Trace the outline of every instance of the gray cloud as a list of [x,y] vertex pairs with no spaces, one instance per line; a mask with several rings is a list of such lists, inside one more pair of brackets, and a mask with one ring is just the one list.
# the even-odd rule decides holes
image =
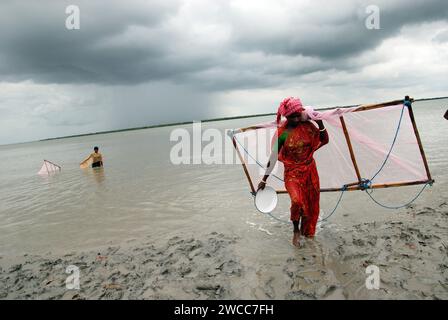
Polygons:
[[448,29],[445,29],[438,33],[437,34],[433,39],[434,41],[442,43],[448,42]]
[[[380,9],[380,30],[370,30],[365,27],[365,20],[368,15],[365,10],[373,2],[369,1],[342,1],[335,4],[325,6],[324,3],[311,2],[305,7],[298,1],[296,7],[292,6],[287,9],[291,12],[286,22],[278,21],[273,21],[273,24],[280,24],[280,28],[265,22],[248,20],[244,17],[234,20],[240,31],[235,39],[236,47],[245,50],[262,50],[268,53],[278,54],[311,56],[329,59],[334,59],[355,56],[362,52],[376,47],[385,39],[398,33],[403,26],[441,20],[448,21],[448,4],[443,0],[426,1],[422,0],[412,1],[401,1],[375,1],[374,4]],[[275,30],[269,32],[270,28]]]
[[0,48],[3,58],[0,67],[3,79],[10,81],[19,81],[31,79],[37,82],[54,83],[135,83],[158,78],[155,68],[148,69],[148,61],[152,61],[154,66],[164,55],[158,49],[157,43],[149,43],[145,47],[141,43],[133,42],[120,44],[112,42],[114,38],[119,38],[132,28],[153,28],[171,14],[175,14],[176,2],[170,1],[152,1],[149,7],[145,1],[134,1],[133,5],[123,1],[77,1],[81,11],[81,30],[70,31],[65,28],[65,8],[74,1],[61,1],[47,0],[38,2],[20,1],[8,1],[0,4]]

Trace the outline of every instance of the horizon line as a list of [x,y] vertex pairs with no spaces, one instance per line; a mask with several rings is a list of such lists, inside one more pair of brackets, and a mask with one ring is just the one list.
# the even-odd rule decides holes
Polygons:
[[[179,122],[165,123],[136,127],[125,128],[95,132],[85,133],[78,134],[58,137],[53,137],[35,140],[5,144],[0,145],[1,146],[29,143],[64,139],[80,137],[95,135],[107,134],[121,132],[140,130],[182,125],[191,124],[195,122],[211,122],[232,120],[266,116],[273,115],[277,114],[274,112],[267,113],[247,115],[215,118],[208,119],[187,121]],[[423,98],[419,99],[415,99],[414,102],[421,101],[440,100],[444,99],[448,99],[448,96],[442,96],[444,97]],[[327,110],[337,108],[347,108],[357,106],[360,104],[351,105],[330,107],[323,107],[315,110]]]

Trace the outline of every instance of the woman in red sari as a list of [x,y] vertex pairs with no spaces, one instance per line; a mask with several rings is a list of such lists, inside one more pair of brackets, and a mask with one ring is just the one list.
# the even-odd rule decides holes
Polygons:
[[277,129],[277,141],[274,142],[271,156],[267,166],[266,174],[258,186],[259,189],[264,189],[266,181],[273,169],[278,158],[284,165],[284,178],[285,186],[291,198],[291,220],[294,226],[293,245],[299,246],[300,235],[311,238],[314,236],[319,214],[319,209],[320,189],[319,178],[315,161],[313,157],[314,152],[324,145],[328,143],[329,139],[328,134],[321,120],[316,121],[318,128],[311,122],[307,118],[300,99],[291,97],[286,99],[281,103],[277,113],[277,122],[279,125],[281,116],[287,117],[287,121]]

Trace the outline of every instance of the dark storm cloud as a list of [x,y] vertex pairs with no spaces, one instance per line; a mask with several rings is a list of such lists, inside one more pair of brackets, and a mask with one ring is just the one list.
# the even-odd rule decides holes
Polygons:
[[[145,1],[133,1],[132,5],[125,1],[64,1],[48,0],[35,2],[25,1],[9,1],[0,3],[0,48],[1,56],[0,69],[3,79],[9,81],[19,81],[31,79],[37,82],[72,83],[90,82],[95,83],[131,83],[161,78],[161,72],[157,70],[164,53],[155,41],[148,38],[146,46],[139,43],[126,43],[120,46],[111,43],[107,44],[108,39],[120,36],[131,28],[154,28],[170,15],[176,13],[176,1],[152,1],[149,7]],[[71,4],[79,5],[81,12],[81,30],[70,31],[65,28],[66,13],[65,8]]]
[[[316,5],[312,3],[309,7],[299,8],[287,24],[288,28],[281,29],[277,32],[264,32],[256,27],[251,26],[246,20],[241,20],[240,31],[235,39],[236,49],[245,50],[262,50],[267,53],[290,55],[294,56],[299,55],[312,56],[331,60],[356,56],[365,51],[371,50],[380,44],[385,39],[397,34],[403,26],[443,20],[448,21],[448,1],[442,0],[423,1],[425,0],[409,1],[358,1],[354,6],[352,2],[343,1],[332,3],[327,3],[326,7]],[[379,8],[380,24],[380,30],[372,30],[365,27],[366,17],[371,15],[365,11],[370,4],[374,4]],[[276,28],[271,24],[268,28]],[[276,22],[281,24],[281,20]]]
[[[190,14],[189,6],[181,1],[47,1],[3,1],[0,6],[0,80],[12,82],[31,80],[38,83],[93,83],[102,85],[133,84],[166,80],[206,90],[226,90],[234,88],[256,88],[277,85],[293,77],[335,68],[347,69],[356,68],[356,61],[346,62],[347,56],[351,59],[378,46],[383,40],[395,34],[405,25],[429,22],[447,18],[448,6],[445,0],[419,1],[381,1],[376,3],[380,7],[381,30],[368,30],[365,26],[367,1],[350,2],[342,1],[330,7],[323,2],[307,6],[296,5],[294,1],[286,3],[274,2],[269,4],[281,12],[277,16],[267,8],[264,12],[249,7],[249,13],[223,1],[207,2],[202,6],[206,12],[198,13],[198,19],[183,19]],[[71,4],[79,5],[81,12],[81,29],[74,31],[65,30],[65,7]],[[220,31],[224,32],[215,44],[213,40]],[[273,22],[264,21],[264,15],[273,17]],[[262,53],[249,58],[244,56],[252,53]],[[192,30],[199,28],[199,38]],[[217,26],[209,31],[208,26]]]

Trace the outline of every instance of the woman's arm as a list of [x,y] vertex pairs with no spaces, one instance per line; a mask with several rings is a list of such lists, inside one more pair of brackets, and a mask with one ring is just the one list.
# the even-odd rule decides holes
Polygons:
[[258,189],[264,189],[267,179],[271,173],[277,161],[278,155],[278,153],[277,152],[273,150],[271,153],[269,160],[267,164],[267,168],[262,180],[259,184],[258,187]]
[[329,141],[329,136],[325,127],[322,121],[323,120],[318,120],[314,121],[318,124],[319,130],[319,137],[320,143],[318,147],[318,149],[323,146],[327,144]]
[[260,189],[264,189],[267,179],[275,166],[278,159],[278,155],[283,146],[286,139],[286,132],[285,132],[277,139],[277,143],[273,146],[269,160],[267,164],[267,168],[262,180],[259,184],[257,190]]

